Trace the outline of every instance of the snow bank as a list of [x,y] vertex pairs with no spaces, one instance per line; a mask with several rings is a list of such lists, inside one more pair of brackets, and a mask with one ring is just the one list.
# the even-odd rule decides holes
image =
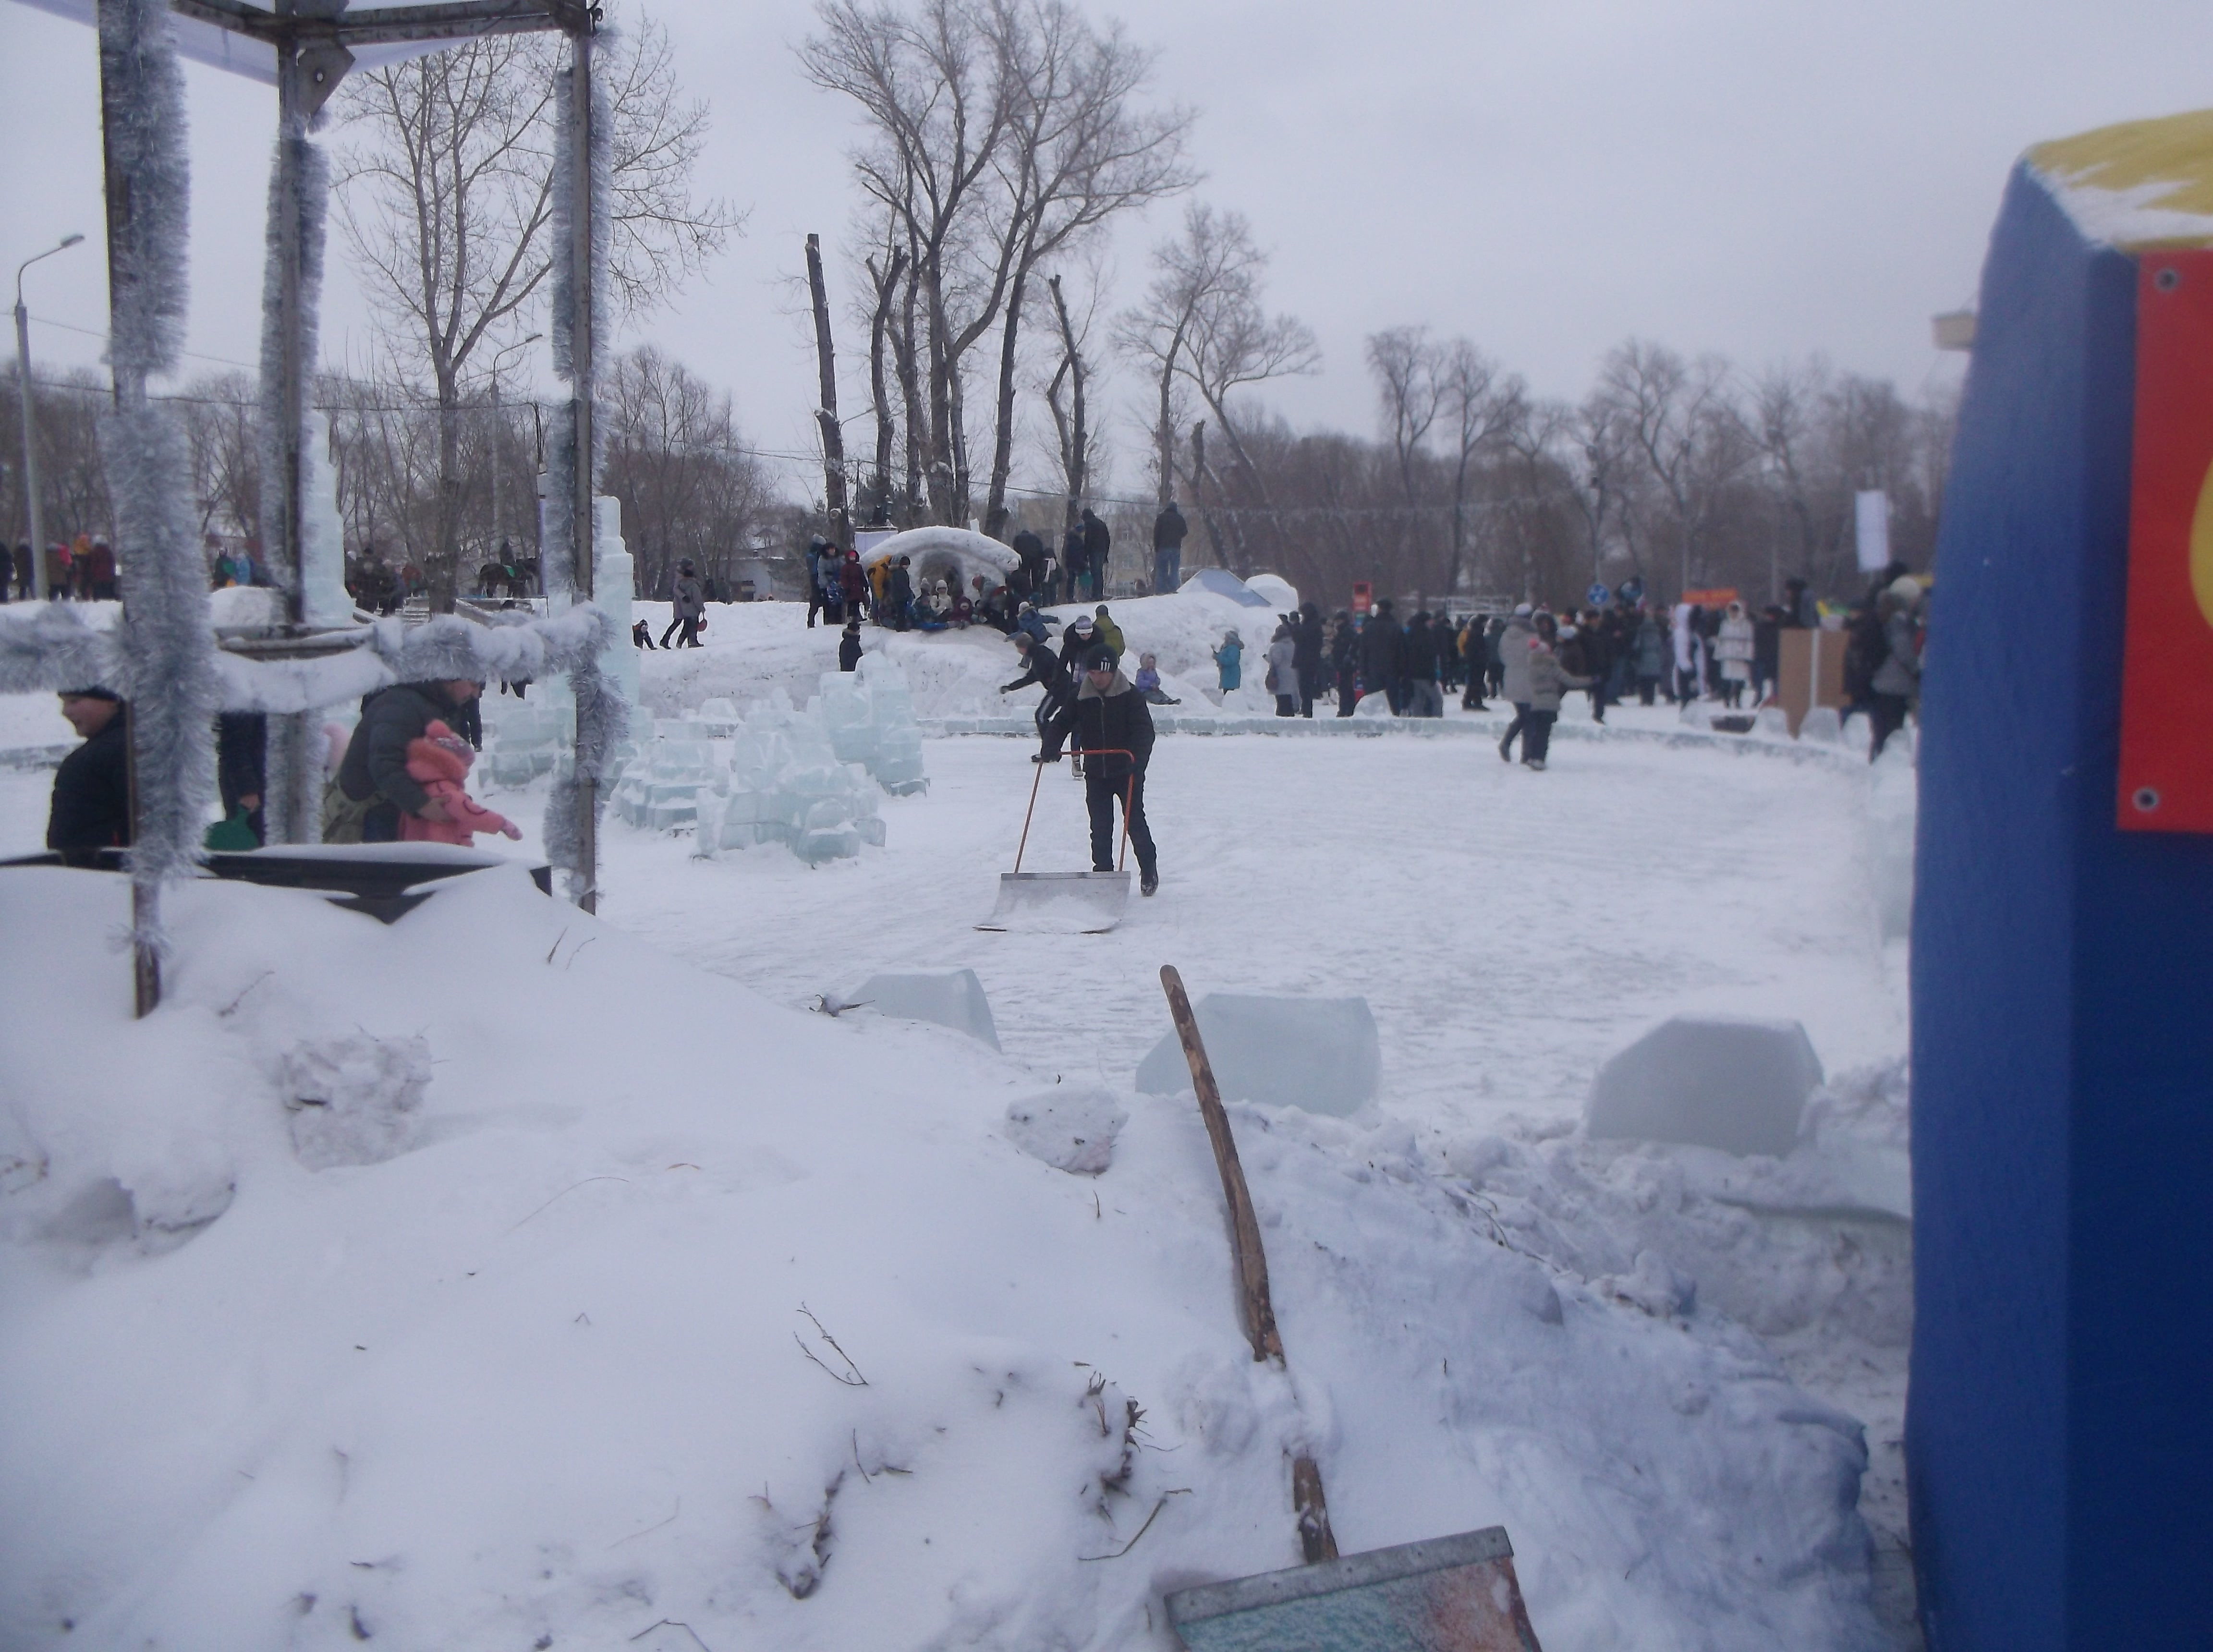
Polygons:
[[[826,625],[808,628],[802,604],[766,603],[712,605],[703,648],[642,654],[642,701],[661,716],[681,716],[710,698],[729,698],[741,710],[780,687],[801,707],[810,704],[824,673],[835,670],[838,630]],[[1274,626],[1268,613],[1187,584],[1175,595],[1111,601],[1109,613],[1124,631],[1131,668],[1142,652],[1157,654],[1165,691],[1182,701],[1178,715],[1212,716],[1216,708],[1210,694],[1218,680],[1211,654],[1230,628],[1241,633],[1248,680]],[[916,715],[928,718],[1029,712],[1039,695],[1034,688],[1001,697],[997,686],[1021,674],[1014,647],[1003,634],[985,625],[933,633],[897,632],[864,624],[862,632],[865,657],[883,655],[904,668]],[[1058,639],[1059,625],[1097,605],[1081,601],[1045,610]],[[667,604],[636,604],[657,637],[668,621]],[[1273,700],[1265,696],[1237,709],[1261,716],[1273,711]]]
[[[1132,1097],[1103,1173],[1071,1177],[1009,1138],[1012,1105],[1039,1095],[1039,1078],[977,1043],[881,1019],[787,1011],[537,893],[520,866],[457,879],[389,928],[300,892],[195,882],[174,893],[166,1003],[139,1022],[109,936],[126,916],[119,879],[39,869],[0,875],[0,1049],[8,1052],[0,1182],[0,1503],[22,1512],[0,1548],[0,1643],[13,1647],[564,1646],[1167,1648],[1162,1591],[1295,1564],[1285,1454],[1316,1451],[1347,1551],[1505,1522],[1539,1634],[1579,1649],[1875,1646],[1856,1486],[1866,1455],[1853,1422],[1806,1399],[1748,1337],[1613,1301],[1581,1281],[1638,1268],[1557,1219],[1563,1192],[1595,1206],[1636,1175],[1665,1184],[1667,1163],[1571,1143],[1457,1143],[1443,1166],[1410,1132],[1239,1105],[1231,1111],[1267,1241],[1292,1376],[1254,1367],[1238,1330],[1212,1155],[1187,1101]],[[295,1150],[284,1074],[302,1046],[353,1037],[424,1041],[431,1074],[397,1156],[311,1170]],[[1698,1277],[1697,1315],[1728,1290],[1625,1215],[1623,1240]]]

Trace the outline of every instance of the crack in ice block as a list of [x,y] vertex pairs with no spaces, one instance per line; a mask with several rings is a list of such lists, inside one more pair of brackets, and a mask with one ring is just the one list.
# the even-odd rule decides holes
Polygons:
[[963,1032],[998,1051],[1000,1046],[988,999],[973,969],[945,972],[886,973],[872,976],[848,997],[850,1003],[869,1005],[880,1014],[896,1018],[929,1021]]
[[[1351,1114],[1375,1095],[1380,1081],[1380,1045],[1375,1023],[1365,997],[1306,997],[1211,993],[1199,999],[1193,1010],[1216,1082],[1224,1100],[1259,1101],[1340,1117]],[[1148,1053],[1137,1070],[1135,1087],[1143,1093],[1172,1094],[1190,1088],[1190,1071],[1179,1039],[1169,1033]]]
[[1795,1147],[1804,1103],[1823,1080],[1822,1068],[1801,1025],[1795,1021],[1768,1021],[1710,1016],[1680,1016],[1663,1022],[1609,1059],[1594,1079],[1585,1113],[1586,1134],[1593,1139],[1616,1138],[1705,1146],[1733,1154],[1786,1155]]

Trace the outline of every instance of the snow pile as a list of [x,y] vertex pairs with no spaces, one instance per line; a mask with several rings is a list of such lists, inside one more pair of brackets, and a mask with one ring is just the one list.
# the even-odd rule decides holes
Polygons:
[[1910,934],[1913,899],[1915,847],[1917,811],[1917,775],[1915,766],[1911,733],[1902,729],[1893,736],[1870,767],[1867,811],[1869,868],[1881,930],[1885,941],[1903,941]]
[[1032,1157],[1070,1173],[1095,1177],[1111,1167],[1114,1141],[1129,1119],[1129,1111],[1115,1092],[1100,1087],[1065,1086],[1010,1102],[1006,1113],[1004,1131],[1008,1140]]
[[[1347,1552],[1504,1522],[1545,1643],[1586,1649],[1873,1648],[1856,1424],[1796,1390],[1757,1342],[1706,1320],[1731,1287],[1661,1228],[1673,1186],[1675,1232],[1757,1220],[1668,1170],[1687,1153],[1474,1140],[1436,1160],[1411,1132],[1239,1104],[1230,1110],[1268,1246],[1290,1375],[1253,1365],[1237,1323],[1216,1167],[1195,1109],[1177,1097],[1040,1106],[1043,1076],[934,1028],[782,1009],[536,893],[521,867],[458,878],[389,927],[302,892],[199,881],[175,891],[164,1007],[133,1022],[125,968],[107,945],[128,906],[121,880],[39,869],[0,877],[0,1021],[11,1172],[0,1195],[0,1503],[26,1511],[0,1549],[0,1643],[12,1647],[564,1646],[1168,1649],[1163,1591],[1295,1564],[1286,1455],[1315,1453]],[[312,1171],[295,1153],[284,1058],[351,1037],[423,1040],[430,1064],[407,1152]],[[1662,1320],[1579,1282],[1657,1277],[1645,1251],[1698,1282],[1692,1319]],[[1124,1111],[1106,1168],[1075,1177],[1049,1161]],[[1606,1237],[1559,1219],[1577,1200]],[[149,1209],[198,1224],[152,1232]]]
[[356,1033],[304,1043],[282,1057],[277,1090],[291,1116],[290,1131],[300,1161],[310,1169],[377,1163],[396,1157],[418,1144],[424,1094],[432,1075],[429,1045],[421,1037],[381,1038]]

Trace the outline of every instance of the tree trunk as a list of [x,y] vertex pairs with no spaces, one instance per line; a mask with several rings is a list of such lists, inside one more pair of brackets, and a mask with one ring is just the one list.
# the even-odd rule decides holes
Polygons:
[[[1011,465],[1015,399],[1015,376],[1019,324],[1025,296],[1027,270],[1018,267],[1012,278],[1003,327],[997,386],[994,448],[983,529],[989,537],[1000,538],[1007,518],[1006,491]],[[1058,301],[1058,277],[1053,278],[1053,291]]]
[[1155,431],[1158,471],[1156,509],[1164,510],[1173,497],[1174,437],[1171,401],[1176,361],[1181,351],[1186,323],[1180,320],[1162,362],[1159,389],[1159,408]]
[[1217,497],[1221,491],[1218,478],[1215,477],[1206,460],[1204,441],[1205,421],[1202,420],[1194,423],[1192,436],[1193,459],[1192,481],[1193,503],[1198,509],[1217,565],[1227,568],[1231,565],[1232,559],[1228,554],[1212,509],[1204,503],[1204,483],[1212,480]]
[[452,613],[459,588],[460,528],[465,491],[459,455],[459,398],[457,384],[450,374],[442,372],[436,380],[438,432],[437,447],[438,488],[436,521],[436,538],[429,570],[429,605],[434,613]]
[[877,298],[870,321],[870,380],[876,427],[872,485],[875,500],[875,520],[889,521],[892,489],[890,470],[895,419],[888,397],[885,354],[899,279],[906,261],[904,251],[894,248],[881,277],[872,259],[866,263]]
[[1081,502],[1088,487],[1088,433],[1084,365],[1076,343],[1061,288],[1059,276],[1052,277],[1050,285],[1064,345],[1064,362],[1070,372],[1071,382],[1071,429],[1066,449],[1065,466],[1067,499],[1064,527],[1072,527],[1080,517]]
[[934,252],[926,266],[924,287],[930,358],[929,448],[924,456],[931,515],[939,524],[953,523],[953,364],[950,360],[941,271]]
[[911,254],[902,302],[902,317],[893,341],[895,367],[901,387],[905,429],[905,481],[899,521],[903,528],[921,525],[924,463],[926,429],[919,361],[916,336],[916,315],[919,294],[919,263]]
[[828,538],[842,548],[851,548],[851,537],[842,430],[838,416],[834,354],[825,280],[818,235],[807,236],[806,250],[818,359],[820,399],[816,412],[823,448],[826,511],[828,518]]

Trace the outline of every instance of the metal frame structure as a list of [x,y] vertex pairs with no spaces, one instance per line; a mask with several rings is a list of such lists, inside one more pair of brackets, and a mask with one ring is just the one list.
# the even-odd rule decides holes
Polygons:
[[[594,588],[592,426],[594,347],[591,320],[593,216],[591,58],[602,9],[593,0],[448,0],[351,9],[347,0],[168,0],[176,16],[259,43],[273,52],[278,106],[277,202],[296,198],[283,170],[302,166],[308,125],[357,61],[356,49],[436,45],[492,34],[559,31],[570,37],[573,55],[570,163],[576,180],[570,214],[571,387],[576,460],[571,510],[575,599],[589,602]],[[296,216],[280,209],[277,379],[279,401],[277,544],[268,548],[277,566],[290,573],[285,622],[240,651],[286,658],[351,645],[341,634],[319,636],[304,620],[302,443],[307,375],[303,274],[308,255]],[[111,273],[131,233],[128,189],[115,190],[116,94],[103,53],[101,93]],[[596,905],[596,786],[578,763],[579,861],[572,897],[588,911]],[[271,816],[283,841],[313,841],[318,832],[306,787],[296,785]],[[137,1013],[149,1014],[161,996],[157,960],[143,944],[136,960]],[[271,734],[302,754],[308,750],[313,716],[303,714]],[[117,405],[143,401],[145,385],[117,381]],[[259,64],[225,61],[232,70],[261,77]],[[110,0],[96,0],[88,9],[103,15]],[[66,13],[76,7],[31,0]]]

